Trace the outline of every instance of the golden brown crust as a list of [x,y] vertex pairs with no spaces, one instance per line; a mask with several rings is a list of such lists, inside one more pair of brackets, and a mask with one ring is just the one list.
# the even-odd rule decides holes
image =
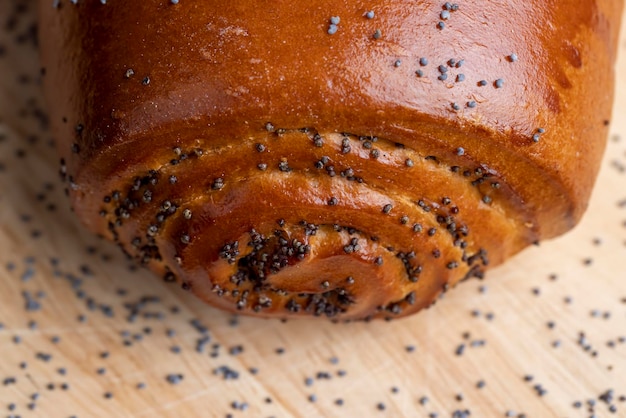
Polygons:
[[266,316],[324,315],[344,319],[407,315],[431,304],[442,291],[467,277],[481,276],[488,263],[495,266],[533,242],[559,235],[574,226],[584,212],[604,147],[612,101],[613,68],[622,0],[541,2],[535,1],[450,3],[400,0],[371,3],[341,1],[287,2],[213,1],[172,4],[166,0],[137,2],[61,1],[57,9],[44,0],[40,1],[42,58],[46,71],[46,88],[66,178],[75,210],[89,228],[118,242],[124,250],[169,280],[176,280],[215,306]]

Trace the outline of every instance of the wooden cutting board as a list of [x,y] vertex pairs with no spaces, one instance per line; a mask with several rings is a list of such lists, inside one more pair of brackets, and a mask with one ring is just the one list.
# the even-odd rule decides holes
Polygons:
[[491,272],[486,280],[463,283],[432,309],[406,320],[342,325],[310,321],[277,322],[234,317],[208,307],[141,270],[134,269],[114,247],[83,232],[72,215],[57,175],[57,160],[47,131],[40,93],[34,34],[34,1],[0,0],[0,416],[45,417],[370,417],[462,417],[465,410],[473,417],[585,417],[626,416],[626,158],[626,26],[622,31],[615,112],[606,156],[589,210],[579,227],[564,237],[528,250],[504,266]]

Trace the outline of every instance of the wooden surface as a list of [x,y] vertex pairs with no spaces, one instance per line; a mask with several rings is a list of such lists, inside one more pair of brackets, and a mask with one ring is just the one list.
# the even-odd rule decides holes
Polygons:
[[427,417],[433,412],[445,418],[469,409],[472,417],[590,417],[626,416],[626,358],[626,26],[622,31],[618,69],[618,87],[611,139],[590,208],[581,225],[568,235],[528,250],[481,281],[465,282],[432,309],[406,320],[342,325],[313,321],[277,322],[234,317],[208,307],[141,270],[134,271],[116,248],[85,233],[71,215],[57,175],[57,160],[44,124],[38,82],[38,65],[32,34],[34,1],[0,0],[0,416],[45,417],[232,417]]

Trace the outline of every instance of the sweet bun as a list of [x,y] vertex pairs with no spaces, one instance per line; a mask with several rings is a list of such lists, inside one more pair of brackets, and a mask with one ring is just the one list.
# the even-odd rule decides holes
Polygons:
[[89,229],[115,242],[129,255],[168,281],[176,282],[217,308],[266,317],[324,316],[339,320],[401,317],[429,306],[448,288],[467,278],[482,277],[487,268],[499,264],[529,245],[564,233],[574,226],[585,211],[605,145],[612,104],[617,37],[622,0],[508,1],[443,2],[392,0],[371,3],[326,0],[257,2],[246,0],[180,1],[40,0],[40,39],[45,88],[61,160],[61,169],[75,213]]

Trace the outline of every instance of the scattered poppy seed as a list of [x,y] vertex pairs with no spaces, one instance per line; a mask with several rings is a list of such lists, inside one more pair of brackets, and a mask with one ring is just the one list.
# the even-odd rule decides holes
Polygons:
[[173,385],[177,385],[178,384],[183,380],[184,376],[181,374],[168,374],[166,377],[167,382]]

